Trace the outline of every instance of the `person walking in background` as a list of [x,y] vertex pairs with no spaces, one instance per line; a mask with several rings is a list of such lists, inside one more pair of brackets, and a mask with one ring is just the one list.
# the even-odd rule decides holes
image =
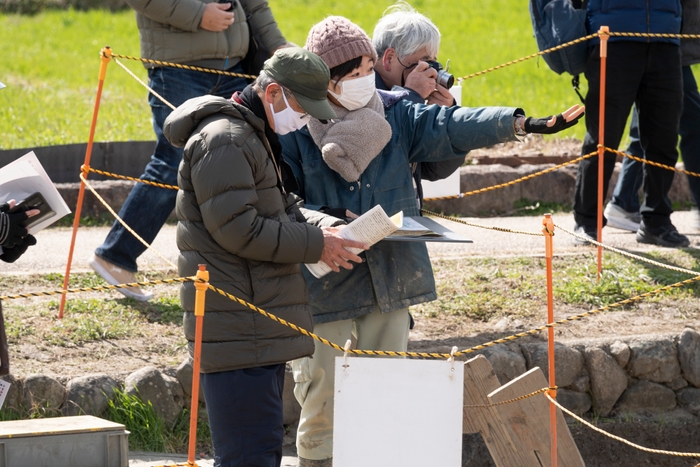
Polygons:
[[[299,199],[289,191],[297,187],[293,178],[286,176],[278,136],[303,127],[310,116],[327,121],[336,117],[326,98],[330,70],[320,58],[308,51],[295,47],[281,50],[268,60],[256,81],[228,100],[213,95],[189,99],[166,119],[163,133],[175,147],[186,147],[179,174],[177,245],[179,249],[178,270],[180,275],[194,276],[200,264],[206,264],[212,285],[306,330],[313,329],[305,282],[298,263],[313,263],[323,260],[336,271],[362,260],[344,247],[365,249],[362,243],[339,238],[335,226],[344,223],[336,218],[304,209]],[[218,294],[209,294],[206,303],[201,360],[201,378],[217,467],[279,467],[282,457],[283,425],[282,396],[286,361],[311,354],[314,348],[311,338],[266,317],[237,302]],[[184,325],[191,355],[195,336],[195,286],[190,282],[182,284],[181,299],[185,312]]]
[[[327,124],[312,117],[306,127],[281,137],[284,158],[291,166],[298,184],[297,194],[311,206],[319,206],[360,215],[379,205],[391,216],[402,210],[405,216],[418,216],[420,211],[416,202],[410,166],[412,162],[434,162],[462,157],[470,150],[506,141],[516,141],[528,131],[554,133],[575,125],[585,109],[577,105],[557,116],[538,119],[526,118],[522,109],[511,107],[468,108],[415,104],[404,98],[406,92],[376,91],[374,71],[378,58],[371,40],[361,28],[344,17],[331,16],[312,27],[305,47],[320,56],[332,71],[327,95],[338,118]],[[357,349],[368,350],[406,351],[409,331],[409,306],[435,300],[437,295],[426,243],[381,241],[364,253],[365,261],[348,270],[316,279],[305,267],[303,271],[309,290],[309,301],[314,317],[314,333],[333,342],[345,342],[354,335]],[[334,359],[343,353],[314,340],[315,350],[313,357],[293,360],[295,395],[302,407],[297,435],[298,467],[328,467],[332,466],[334,391]]]
[[[683,95],[682,84],[680,43],[678,39],[658,37],[610,37],[608,46],[605,130],[605,145],[614,148],[618,148],[632,105],[636,104],[638,110],[641,145],[648,160],[671,166],[675,165],[678,156],[676,147]],[[589,0],[587,18],[589,32],[597,32],[604,24],[615,32],[678,34],[682,21],[680,0],[659,0],[652,2],[631,2],[624,0]],[[672,208],[668,195],[674,175],[671,171],[644,164],[644,201],[640,210],[642,219],[637,234],[637,241],[671,247],[684,247],[689,245],[689,239],[677,231],[670,218]],[[593,157],[579,163],[573,205],[576,233],[597,240],[597,227],[598,157]],[[596,152],[598,143],[598,132],[600,77],[600,44],[596,37],[590,50],[585,72],[589,87],[585,100],[587,109],[586,124],[587,130],[582,148],[582,154]],[[604,158],[604,180],[603,193],[607,193],[608,184],[614,168],[616,154],[606,151]]]
[[[415,103],[424,103],[451,106],[457,104],[449,90],[436,82],[438,73],[428,62],[437,60],[440,43],[440,32],[431,20],[414,9],[408,3],[400,2],[388,8],[375,27],[372,38],[372,42],[378,57],[375,67],[375,78],[377,90],[406,90],[405,98]],[[466,156],[443,161],[415,163],[411,165],[419,206],[422,207],[423,199],[422,179],[433,181],[444,179],[449,176],[463,164]]]
[[[700,42],[696,39],[681,39],[683,102],[679,128],[681,156],[686,170],[700,174],[700,93],[690,65],[700,63]],[[637,231],[641,222],[639,192],[643,182],[643,163],[624,157],[612,199],[606,206],[604,214],[609,226],[625,230]],[[682,10],[681,34],[700,34],[700,0],[681,0]],[[631,141],[626,152],[640,158],[645,158],[639,134],[639,118],[635,107],[633,111],[629,132]],[[687,175],[691,196],[696,206],[700,206],[700,177]],[[694,211],[693,227],[700,232],[700,211]]]
[[[278,28],[266,0],[232,0],[228,3],[218,3],[214,0],[126,0],[135,11],[139,31],[142,57],[149,59],[227,71],[235,73],[244,73],[240,62],[248,51],[250,27],[258,34],[267,50],[274,51],[287,43]],[[229,98],[234,92],[242,90],[247,84],[246,79],[146,63],[150,88],[176,107],[191,98],[208,94]],[[176,191],[137,182],[118,214],[131,228],[150,245],[175,207]],[[137,259],[147,248],[119,223],[115,222],[103,244],[98,247],[89,262],[90,266],[111,285],[136,282]],[[148,97],[156,139],[155,150],[141,178],[169,185],[177,185],[177,170],[182,157],[182,149],[173,147],[163,135],[163,124],[172,109],[150,92]],[[149,300],[153,295],[136,286],[117,289],[128,297],[143,301]],[[251,15],[248,19],[244,12],[244,3]]]

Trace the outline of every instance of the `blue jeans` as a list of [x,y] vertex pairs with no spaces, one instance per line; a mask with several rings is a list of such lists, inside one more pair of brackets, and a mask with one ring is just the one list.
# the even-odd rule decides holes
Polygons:
[[285,372],[285,363],[201,375],[201,382],[206,405],[215,457],[215,467],[279,467],[281,463],[284,431],[282,398]]
[[[149,86],[167,101],[177,107],[189,99],[208,94],[229,98],[234,92],[242,90],[247,84],[245,79],[168,67],[149,69]],[[177,190],[161,188],[137,182],[119,212],[120,217],[149,244],[153,241],[175,207]],[[171,109],[149,92],[149,105],[151,106],[153,125],[156,136],[156,145],[154,153],[141,178],[170,185],[177,185],[177,175],[179,163],[182,159],[183,149],[173,147],[164,136],[162,129],[166,118],[171,113]],[[133,272],[137,271],[136,260],[147,248],[116,220],[104,242],[96,251],[96,255],[126,270]],[[228,71],[243,73],[239,64]]]
[[[684,66],[682,71],[683,75],[683,89],[684,93],[683,104],[679,128],[680,140],[680,149],[686,170],[700,174],[700,95],[696,81],[690,66]],[[640,208],[640,202],[638,193],[643,183],[643,164],[628,158],[624,158],[618,180],[613,193],[612,202],[628,212],[638,212]],[[630,137],[631,141],[626,152],[640,158],[644,158],[644,152],[640,144],[638,116],[635,108],[633,112],[630,127]],[[696,205],[700,206],[700,178],[688,175],[688,181],[692,198]]]

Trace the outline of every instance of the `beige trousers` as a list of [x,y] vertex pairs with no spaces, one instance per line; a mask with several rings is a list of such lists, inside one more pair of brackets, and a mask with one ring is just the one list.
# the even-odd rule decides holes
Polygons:
[[[294,393],[302,408],[297,435],[297,450],[299,457],[314,460],[321,460],[331,458],[333,449],[334,381],[335,358],[344,354],[316,340],[313,357],[300,358],[291,362],[295,381]],[[357,343],[353,348],[371,350],[406,351],[408,339],[410,319],[407,308],[387,313],[375,312],[350,320],[345,320],[315,325],[314,333],[342,347],[353,334]]]

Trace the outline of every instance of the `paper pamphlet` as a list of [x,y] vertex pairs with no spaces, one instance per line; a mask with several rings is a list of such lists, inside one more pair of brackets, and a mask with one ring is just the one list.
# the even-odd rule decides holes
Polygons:
[[[362,242],[369,246],[373,245],[398,229],[403,224],[403,213],[400,212],[390,218],[387,215],[380,205],[377,205],[353,221],[340,231],[339,236],[348,239]],[[307,268],[316,278],[320,278],[333,271],[326,263],[319,261],[318,263],[308,264],[304,264]],[[356,254],[362,251],[354,248],[349,250]]]
[[431,236],[438,237],[441,235],[429,229],[425,226],[414,219],[410,217],[403,217],[403,222],[401,228],[397,230],[390,235],[395,236]]
[[71,212],[47,174],[33,151],[1,168],[0,169],[0,203],[14,199],[18,202],[36,192],[40,192],[55,214],[30,228],[28,233],[35,234]]

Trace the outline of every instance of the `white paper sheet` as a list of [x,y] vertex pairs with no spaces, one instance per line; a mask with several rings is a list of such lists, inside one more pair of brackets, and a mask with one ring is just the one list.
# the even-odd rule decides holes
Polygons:
[[5,202],[14,199],[18,202],[36,192],[40,192],[44,197],[46,201],[56,214],[28,229],[30,234],[35,234],[71,212],[54,185],[33,151],[0,168],[0,202]]

